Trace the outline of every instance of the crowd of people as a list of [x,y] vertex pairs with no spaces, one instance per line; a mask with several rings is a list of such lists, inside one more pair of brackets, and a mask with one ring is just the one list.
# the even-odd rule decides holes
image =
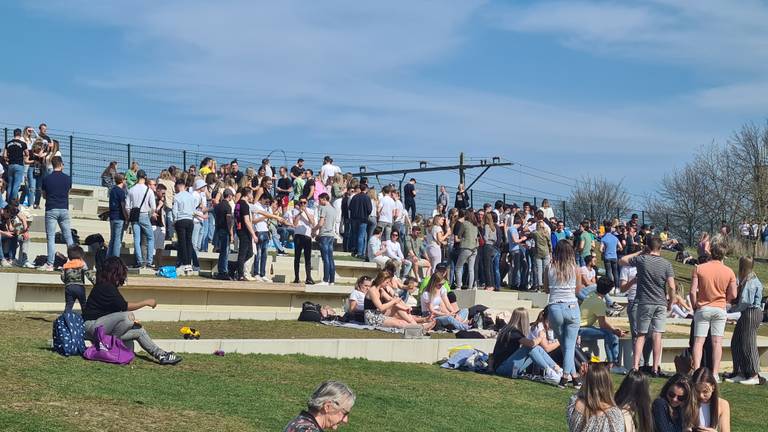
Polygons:
[[[430,215],[416,214],[417,180],[411,178],[402,189],[390,184],[378,189],[365,178],[346,173],[327,155],[317,174],[299,158],[294,166],[274,168],[266,158],[258,169],[241,170],[237,159],[222,165],[210,157],[186,169],[170,166],[153,178],[134,161],[124,172],[112,161],[101,175],[102,185],[108,189],[110,234],[104,270],[97,273],[93,292],[85,299],[83,278],[92,276],[83,262],[84,251],[74,244],[70,229],[69,194],[72,186],[56,142],[48,137],[44,123],[35,131],[31,128],[17,129],[4,150],[4,196],[0,194],[1,265],[33,267],[28,256],[30,213],[45,198],[46,259],[39,270],[54,271],[56,228],[68,247],[69,262],[62,267],[68,311],[79,300],[89,332],[99,324],[126,340],[136,340],[162,364],[176,364],[181,358],[157,348],[130,311],[157,305],[153,299],[128,304],[116,289],[126,281],[122,250],[126,231],[134,238],[134,268],[156,268],[156,250],[171,247],[177,250],[177,274],[191,274],[199,269],[198,253],[212,250],[219,254],[216,279],[272,282],[266,270],[269,248],[284,256],[293,248],[294,283],[335,285],[334,252],[339,249],[378,266],[377,277],[359,277],[347,305],[347,318],[370,326],[462,331],[483,326],[482,309],[457,307],[455,291],[465,289],[541,291],[548,293],[548,305],[531,325],[526,309],[515,310],[499,332],[490,367],[500,376],[519,377],[533,371],[554,384],[581,389],[568,408],[569,428],[581,431],[644,430],[653,421],[659,431],[684,430],[691,425],[727,430],[727,403],[717,397],[724,331],[727,319],[738,320],[731,344],[735,370],[726,380],[747,385],[760,383],[756,333],[763,316],[762,285],[753,271],[753,259],[742,256],[737,274],[723,263],[727,250],[727,228],[717,236],[702,235],[687,297],[680,294],[671,262],[660,255],[663,248],[685,251],[666,228],[660,231],[637,220],[584,220],[572,231],[547,202],[514,204],[498,201],[473,209],[465,187],[460,184],[452,202],[443,186]],[[646,379],[635,371],[661,377],[662,338],[669,316],[691,318],[691,364],[694,376],[673,376],[650,408]],[[608,375],[618,362],[620,337],[632,337],[633,362],[631,371],[614,397]],[[591,365],[586,375],[582,347],[602,339],[607,362],[603,365]],[[319,249],[323,265],[322,281],[313,281],[311,249]],[[626,330],[607,318],[623,313],[629,318]],[[328,405],[321,401],[309,410],[325,410]],[[751,226],[747,236],[755,237],[760,229]],[[616,299],[626,296],[626,307]]]

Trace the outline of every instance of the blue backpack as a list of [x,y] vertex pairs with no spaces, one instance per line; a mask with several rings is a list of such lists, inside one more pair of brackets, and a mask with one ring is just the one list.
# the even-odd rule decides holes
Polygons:
[[85,351],[84,328],[84,322],[81,315],[71,312],[65,312],[56,319],[53,324],[53,350],[64,356],[82,355]]

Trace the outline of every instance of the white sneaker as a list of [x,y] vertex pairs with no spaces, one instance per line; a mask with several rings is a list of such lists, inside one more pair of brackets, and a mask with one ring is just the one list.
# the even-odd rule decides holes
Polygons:
[[748,385],[758,385],[760,384],[760,380],[759,376],[755,376],[755,377],[747,379],[745,379],[739,382],[739,384]]
[[177,267],[176,270],[177,276],[181,275],[185,275],[186,271],[186,270],[185,266],[179,266],[181,267]]
[[335,283],[332,282],[327,285],[331,286],[335,286]]
[[261,280],[262,282],[267,283],[273,283],[272,279],[271,279],[267,277],[262,277]]
[[21,266],[24,268],[30,269],[34,269],[35,268],[34,264],[28,261],[27,261]]
[[329,284],[330,283],[326,282],[322,281],[324,282],[319,282],[315,285],[318,286],[328,286]]
[[740,375],[738,375],[730,378],[726,378],[725,381],[729,383],[739,383],[746,380],[746,378]]
[[37,268],[37,270],[46,272],[50,272],[54,271],[54,269],[52,265],[48,264],[45,264]]
[[722,382],[721,379],[720,375],[718,374],[714,374],[714,377],[717,384],[718,382],[718,384]]
[[562,371],[559,372],[551,368],[547,368],[544,373],[544,378],[546,382],[553,385],[557,385],[559,384],[562,377]]
[[258,280],[249,274],[245,274],[244,276],[243,274],[243,278],[248,281],[254,281]]
[[12,267],[13,265],[13,264],[10,260],[4,259],[1,261],[0,262],[0,266],[5,268]]

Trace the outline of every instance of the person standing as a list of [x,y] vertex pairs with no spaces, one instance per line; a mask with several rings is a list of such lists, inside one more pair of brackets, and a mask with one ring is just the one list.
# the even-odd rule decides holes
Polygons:
[[118,173],[114,178],[114,185],[109,191],[109,208],[110,230],[110,238],[108,250],[108,256],[120,257],[121,253],[122,243],[124,231],[126,227],[125,223],[128,215],[125,206],[126,195],[125,186],[125,180],[123,175]]
[[662,344],[662,336],[665,330],[667,314],[667,310],[671,308],[671,301],[675,298],[676,290],[672,265],[668,260],[660,256],[661,242],[659,238],[650,238],[647,242],[646,252],[637,252],[623,256],[619,263],[622,266],[631,266],[637,268],[636,319],[636,336],[634,344],[633,361],[633,369],[638,369],[646,338],[651,332],[653,341],[653,374],[657,376],[661,373],[660,368]]
[[721,244],[716,243],[711,246],[711,260],[703,264],[696,265],[693,271],[690,294],[692,305],[694,309],[694,340],[692,352],[694,370],[701,366],[704,343],[707,335],[711,333],[712,341],[712,372],[718,382],[721,381],[718,374],[722,355],[722,340],[724,335],[726,320],[726,304],[737,297],[737,281],[733,270],[724,264],[725,250]]
[[473,289],[475,277],[475,262],[479,245],[479,231],[474,212],[470,210],[463,210],[464,221],[459,226],[456,236],[458,243],[459,252],[455,270],[456,284],[457,290],[462,289],[463,283],[464,265],[467,264],[469,273],[467,285],[468,289]]
[[311,276],[311,261],[312,229],[314,225],[314,218],[313,213],[308,207],[308,200],[305,198],[300,198],[297,205],[290,214],[291,218],[291,223],[294,228],[294,273],[295,277],[293,283],[300,283],[299,276],[300,264],[302,253],[304,257],[305,272],[306,276],[305,283],[310,285],[315,283]]
[[731,313],[740,312],[741,314],[734,330],[731,346],[734,366],[734,371],[731,377],[725,381],[747,385],[756,385],[761,382],[758,373],[760,369],[756,337],[758,329],[763,318],[762,303],[761,305],[763,286],[753,271],[754,263],[752,257],[741,257],[739,261],[738,300],[730,310]]
[[416,203],[415,199],[416,197],[417,191],[415,187],[416,183],[416,178],[411,178],[408,183],[404,186],[403,190],[404,200],[404,206],[405,210],[409,213],[411,220],[414,220],[416,216]]
[[58,224],[68,248],[74,244],[72,237],[70,225],[70,217],[68,209],[68,197],[72,184],[70,176],[63,173],[63,160],[58,156],[53,158],[52,162],[53,166],[53,172],[44,178],[42,184],[42,193],[46,201],[45,208],[45,224],[47,243],[47,263],[37,269],[43,271],[54,271],[53,266],[56,252],[55,241],[56,227]]
[[368,187],[364,184],[359,184],[359,193],[355,194],[350,200],[349,205],[349,212],[352,230],[351,237],[353,255],[365,259],[367,250],[368,228],[368,219],[373,209],[371,199],[368,195]]
[[10,202],[18,198],[19,189],[23,183],[25,169],[24,171],[25,162],[28,158],[28,148],[22,137],[22,130],[17,128],[13,132],[13,138],[5,144],[3,155],[4,159],[8,162],[7,174],[8,178],[7,201]]
[[390,238],[393,223],[397,215],[396,204],[394,200],[391,196],[392,191],[391,191],[390,186],[385,186],[382,190],[382,196],[378,205],[378,221],[377,226],[381,227],[383,231],[382,237],[387,239]]
[[323,192],[319,197],[318,220],[315,229],[318,230],[318,241],[320,248],[321,257],[323,264],[323,282],[319,285],[335,285],[335,278],[336,270],[333,253],[335,238],[335,224],[338,217],[337,211],[329,202],[329,195]]
[[443,212],[447,211],[448,207],[448,194],[445,186],[441,184],[440,189],[440,191],[437,198],[436,203],[437,207],[441,207],[442,205]]
[[293,187],[291,178],[288,175],[287,167],[280,167],[279,172],[280,178],[277,180],[275,198],[277,201],[280,208],[280,213],[282,214],[286,212],[288,208],[289,197]]
[[222,193],[222,200],[214,207],[215,221],[215,230],[214,237],[219,254],[217,269],[218,271],[217,278],[221,280],[230,280],[228,267],[230,244],[233,238],[233,214],[232,205],[233,195],[232,191],[225,189]]
[[192,258],[193,250],[192,235],[194,222],[193,221],[194,213],[199,204],[198,199],[191,193],[187,189],[185,180],[180,178],[175,183],[176,194],[175,194],[172,212],[177,240],[178,257],[180,268],[176,273],[186,273],[192,271]]
[[581,224],[582,232],[580,237],[579,237],[577,250],[578,254],[577,257],[580,266],[584,266],[586,257],[592,254],[592,250],[594,246],[595,240],[595,236],[591,230],[589,221],[584,220]]
[[[140,170],[136,173],[137,179],[137,183],[128,191],[126,199],[126,207],[129,212],[129,221],[132,225],[133,229],[134,245],[134,252],[136,261],[135,268],[154,268],[153,262],[154,256],[154,236],[150,220],[150,214],[154,213],[156,206],[156,200],[154,192],[147,186],[147,176],[144,170]],[[142,234],[147,240],[147,256],[145,261],[142,255]]]
[[607,275],[614,283],[614,289],[618,290],[620,287],[620,278],[618,262],[618,251],[620,247],[619,239],[615,234],[615,229],[609,222],[605,222],[606,232],[601,239],[600,246],[600,250],[603,256],[604,266]]
[[464,184],[460,183],[458,186],[455,198],[455,202],[454,207],[461,210],[466,209],[470,206],[470,199],[468,194],[464,188]]

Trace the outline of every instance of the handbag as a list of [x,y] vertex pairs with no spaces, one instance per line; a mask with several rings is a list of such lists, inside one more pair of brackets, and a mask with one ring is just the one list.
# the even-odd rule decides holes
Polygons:
[[94,332],[93,345],[87,348],[82,356],[88,360],[124,365],[130,364],[135,357],[134,352],[126,347],[122,340],[114,336],[106,334],[103,326],[97,326]]
[[140,214],[141,208],[146,200],[146,199],[149,189],[148,185],[140,205],[137,207],[133,207],[130,209],[129,216],[129,222],[134,223],[138,222]]

